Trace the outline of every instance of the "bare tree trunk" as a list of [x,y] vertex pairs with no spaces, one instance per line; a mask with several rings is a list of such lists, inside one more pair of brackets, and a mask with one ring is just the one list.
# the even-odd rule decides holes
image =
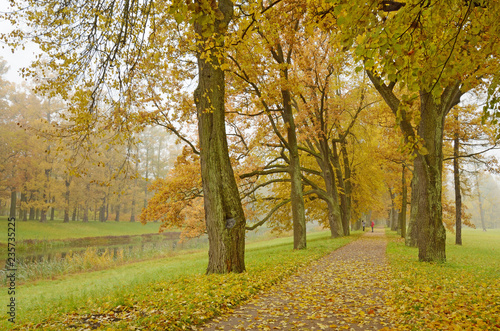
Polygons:
[[144,191],[144,195],[143,208],[145,208],[147,207],[148,195],[148,189],[149,171],[149,146],[146,146],[146,163],[145,168],[146,166],[145,172]]
[[212,55],[205,54],[205,49],[208,38],[203,37],[207,32],[207,26],[200,23],[195,23],[195,30],[197,34],[197,42],[200,47],[197,55],[199,75],[199,82],[194,94],[197,111],[200,146],[201,176],[203,185],[205,217],[209,242],[209,260],[207,270],[207,274],[216,273],[241,272],[245,271],[244,255],[245,239],[245,226],[246,222],[229,156],[225,127],[225,78],[224,71],[219,67],[223,59],[216,54],[223,45],[223,38],[233,14],[233,3],[229,0],[218,0],[218,8],[223,16],[222,20],[215,19],[211,27],[213,36],[217,42],[216,48],[212,50]]
[[27,221],[27,214],[28,212],[26,204],[27,204],[27,194],[24,192],[22,192],[21,195],[21,202],[20,215],[20,219],[23,221]]
[[[53,221],[55,216],[55,210],[54,206],[52,206],[51,209],[51,213],[50,220]],[[52,197],[51,201],[53,205],[55,203],[55,197]]]
[[86,185],[86,192],[87,192],[85,200],[83,220],[81,221],[86,222],[90,221],[89,220],[88,217],[89,203],[90,185],[88,182]]
[[135,207],[136,203],[135,198],[132,199],[131,208],[131,213],[130,220],[128,221],[132,222],[135,222]]
[[347,210],[349,209],[345,192],[345,186],[342,172],[340,162],[340,157],[337,148],[337,143],[334,141],[332,144],[333,165],[335,169],[336,173],[337,181],[341,191],[339,195],[340,197],[340,206],[342,223],[343,233],[347,237],[350,233],[349,224],[350,212]]
[[[322,176],[325,184],[326,192],[325,196],[319,196],[327,203],[328,211],[328,216],[329,226],[331,234],[331,238],[335,238],[343,236],[344,232],[342,222],[341,211],[339,203],[338,193],[334,169],[331,162],[331,151],[325,135],[322,135],[322,139],[319,139],[319,145],[317,141],[316,144],[317,148],[320,152],[320,156],[315,156],[316,161],[321,169],[323,175]],[[308,142],[310,148],[313,149],[313,146],[312,142]]]
[[[453,167],[454,179],[455,201],[455,208],[456,212],[455,216],[456,222],[455,227],[456,225],[456,232],[455,241],[456,245],[462,245],[462,223],[461,219],[462,211],[462,204],[461,189],[460,180],[459,157],[459,136],[457,131],[454,138],[454,152]],[[458,122],[458,115],[457,113],[456,118]]]
[[[351,174],[351,170],[348,157],[346,144],[344,140],[341,145],[341,152],[343,156],[344,168],[344,175],[345,179],[343,181],[343,185],[345,197],[345,207],[343,208],[344,212],[345,222],[346,224],[350,224],[351,220],[351,201],[352,189]],[[350,236],[350,233],[346,234]]]
[[408,224],[407,235],[405,239],[405,245],[411,247],[417,247],[418,231],[418,227],[415,222],[416,222],[416,217],[411,217],[415,212],[413,206],[416,206],[416,195],[412,193],[415,188],[415,176],[413,176],[412,179],[411,184],[412,192],[410,208],[410,219]]
[[69,216],[70,196],[70,176],[68,175],[65,180],[65,185],[66,189],[65,194],[65,201],[64,216],[63,223],[68,223],[69,221]]
[[402,204],[400,216],[400,226],[401,236],[402,238],[406,238],[406,229],[407,225],[406,225],[407,203],[407,190],[405,172],[405,166],[403,163],[402,172]]
[[[29,220],[34,220],[36,216],[36,209],[34,207],[30,207],[29,212]],[[31,192],[30,195],[30,202],[32,202],[34,198],[33,196],[33,192]]]
[[[287,129],[287,137],[289,148],[291,188],[291,202],[293,222],[294,245],[294,249],[306,249],[306,233],[305,210],[302,186],[302,178],[300,168],[300,162],[297,142],[296,129],[293,116],[290,91],[288,90],[282,90],[282,97],[284,105],[283,116],[282,116]],[[283,71],[284,79],[288,79],[287,71]]]
[[444,122],[446,113],[442,106],[436,103],[431,94],[421,91],[421,114],[422,118],[419,125],[418,134],[424,141],[426,152],[418,152],[414,162],[415,185],[412,193],[416,198],[416,205],[412,207],[412,218],[416,218],[416,224],[418,227],[418,236],[417,243],[419,250],[419,261],[425,261],[444,262],[446,259],[445,249],[446,239],[446,233],[443,225],[442,212],[442,186],[443,142]]
[[99,209],[99,221],[101,222],[105,222],[106,220],[105,216],[106,202],[106,198],[105,195],[102,199],[102,203]]
[[119,195],[118,200],[116,207],[116,210],[115,221],[118,222],[120,221],[120,212],[121,204],[119,198],[120,200],[120,196]]
[[391,199],[391,204],[390,221],[390,225],[391,231],[398,231],[399,227],[399,223],[398,221],[399,217],[397,208],[396,207],[396,203],[395,201],[396,195],[390,187],[389,191]]
[[40,211],[40,217],[39,222],[43,222],[41,223],[47,222],[47,217],[46,213],[47,211],[44,206]]
[[11,200],[9,217],[11,218],[15,218],[16,216],[17,195],[17,192],[13,187],[11,190]]
[[87,203],[86,205],[85,203],[84,209],[82,222],[89,222],[88,215],[89,208]]
[[484,211],[482,202],[482,198],[479,186],[479,182],[477,181],[478,200],[479,204],[480,216],[482,228],[484,232],[486,232],[485,219]]

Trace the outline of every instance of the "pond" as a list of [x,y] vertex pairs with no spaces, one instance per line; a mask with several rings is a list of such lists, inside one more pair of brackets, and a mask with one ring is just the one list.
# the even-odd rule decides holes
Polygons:
[[[17,279],[21,281],[49,278],[60,275],[78,272],[100,270],[128,262],[132,262],[159,257],[173,255],[190,250],[206,249],[209,245],[207,236],[191,239],[179,240],[179,233],[170,233],[129,236],[115,236],[82,238],[62,241],[55,241],[31,240],[18,243],[19,248],[16,252]],[[0,270],[0,277],[4,276],[6,270]],[[3,267],[6,260],[0,262]]]

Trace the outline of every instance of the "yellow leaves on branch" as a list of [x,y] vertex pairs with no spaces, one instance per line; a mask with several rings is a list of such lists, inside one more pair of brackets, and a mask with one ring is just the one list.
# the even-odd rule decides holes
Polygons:
[[182,229],[181,238],[190,238],[200,236],[206,232],[202,198],[202,186],[200,172],[199,157],[192,153],[191,149],[185,147],[182,153],[177,159],[175,166],[169,173],[165,179],[158,179],[153,182],[149,189],[155,192],[154,196],[148,201],[148,205],[143,210],[139,217],[143,223],[157,220],[161,221],[160,231],[167,229],[175,228]]

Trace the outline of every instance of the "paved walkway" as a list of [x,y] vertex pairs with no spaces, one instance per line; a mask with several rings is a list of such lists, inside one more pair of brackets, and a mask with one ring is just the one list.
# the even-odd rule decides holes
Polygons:
[[384,229],[375,229],[374,233],[368,232],[359,239],[335,251],[300,271],[284,282],[262,293],[248,303],[234,310],[232,314],[214,319],[201,329],[205,330],[378,330],[391,327],[386,314],[385,298],[389,277],[389,270],[385,257],[386,241]]

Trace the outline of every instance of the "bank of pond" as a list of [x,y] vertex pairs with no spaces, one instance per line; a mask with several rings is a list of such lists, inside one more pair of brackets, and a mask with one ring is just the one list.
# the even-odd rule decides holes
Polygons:
[[[181,239],[179,232],[168,232],[159,234],[90,237],[60,240],[24,240],[16,243],[16,255],[17,281],[24,282],[42,279],[50,279],[61,275],[79,272],[101,270],[128,262],[132,262],[171,255],[184,251],[204,249],[208,246],[208,240],[206,236],[195,238]],[[1,286],[6,284],[5,269],[1,269],[0,274],[2,281]],[[0,265],[4,266],[7,261],[1,260]]]

